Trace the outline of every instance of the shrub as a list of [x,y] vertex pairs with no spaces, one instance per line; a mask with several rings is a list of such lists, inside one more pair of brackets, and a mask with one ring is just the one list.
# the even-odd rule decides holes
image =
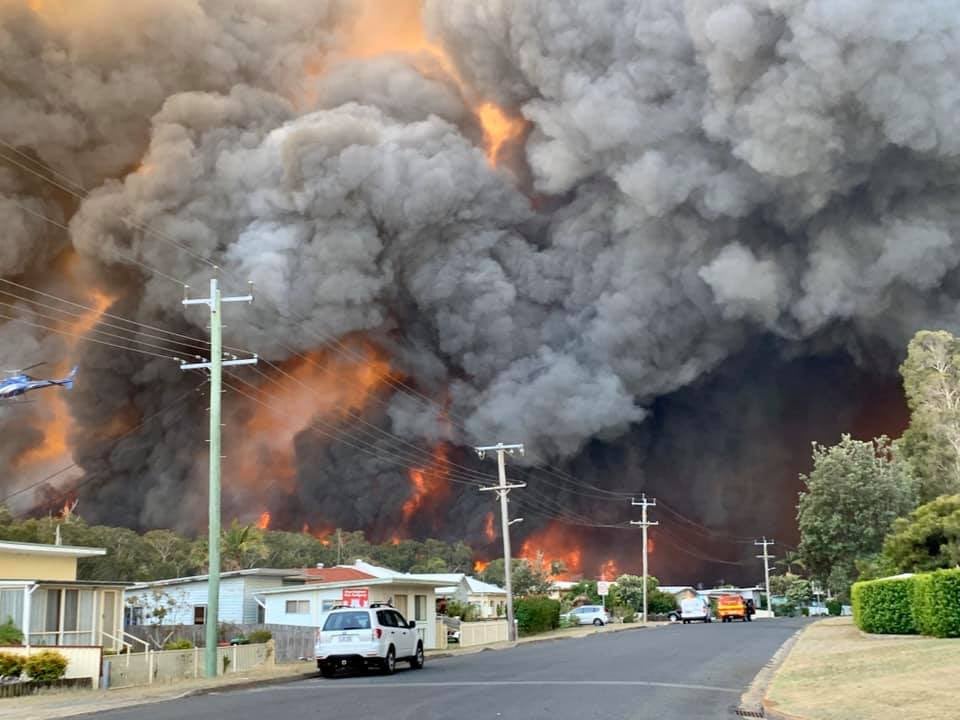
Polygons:
[[17,678],[21,675],[26,658],[23,656],[4,652],[0,654],[0,677],[12,677]]
[[666,614],[678,608],[675,596],[667,592],[655,588],[652,592],[648,592],[647,605],[648,614]]
[[924,609],[925,633],[939,637],[960,637],[960,568],[951,570],[940,570],[926,576],[928,585]]
[[560,602],[549,598],[533,596],[521,599],[517,603],[515,614],[520,632],[526,634],[531,634],[548,631],[559,627]]
[[910,597],[911,609],[916,630],[922,634],[929,635],[931,631],[933,619],[931,601],[931,575],[914,575],[910,587]]
[[827,600],[826,605],[828,612],[832,616],[840,616],[842,613],[842,603],[838,600]]
[[57,651],[44,651],[27,657],[24,663],[24,669],[31,680],[43,682],[53,681],[59,679],[65,675],[68,663],[67,658]]
[[793,617],[797,614],[797,609],[795,605],[789,602],[787,602],[774,605],[773,609],[775,617]]
[[912,609],[913,578],[902,579],[886,579],[858,582],[853,585],[852,592],[853,613],[855,622],[860,629],[869,633],[896,634],[914,634],[917,630]]
[[622,619],[624,623],[632,623],[636,621],[636,614],[633,610],[629,610],[624,614]]
[[190,640],[184,639],[172,640],[164,644],[163,649],[166,650],[182,650],[191,649],[195,646]]
[[272,639],[272,633],[268,630],[262,629],[252,631],[248,636],[249,642],[253,644],[260,644],[265,643]]
[[477,608],[467,603],[461,603],[457,601],[448,601],[446,613],[448,617],[459,617],[462,621],[467,622],[476,621],[478,612]]
[[23,634],[15,625],[12,618],[8,618],[7,621],[0,625],[0,645],[21,645],[23,640]]

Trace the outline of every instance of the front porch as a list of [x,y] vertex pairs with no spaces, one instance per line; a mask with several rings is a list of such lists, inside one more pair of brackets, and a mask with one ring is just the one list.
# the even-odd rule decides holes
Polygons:
[[123,638],[123,609],[122,604],[124,583],[73,581],[60,581],[0,580],[0,623],[11,619],[24,635],[24,646],[100,646],[108,650],[120,651],[127,644]]

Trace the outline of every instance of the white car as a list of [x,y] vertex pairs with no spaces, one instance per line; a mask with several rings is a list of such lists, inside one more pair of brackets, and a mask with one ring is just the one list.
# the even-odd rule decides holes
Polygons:
[[574,623],[579,625],[592,624],[599,627],[611,622],[611,616],[603,606],[589,605],[585,605],[574,609],[564,615],[568,622]]
[[409,622],[395,609],[389,605],[376,603],[367,608],[335,608],[329,612],[316,635],[315,652],[318,670],[325,677],[332,677],[338,669],[375,667],[386,674],[393,674],[397,661],[408,661],[412,669],[421,669],[424,664],[424,653],[423,644],[417,632],[415,622]]

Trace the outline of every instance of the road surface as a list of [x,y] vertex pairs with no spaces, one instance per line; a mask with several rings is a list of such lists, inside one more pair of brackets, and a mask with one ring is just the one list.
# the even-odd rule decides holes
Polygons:
[[654,720],[729,720],[744,690],[785,640],[804,624],[802,620],[778,619],[749,623],[676,625],[595,635],[578,639],[526,644],[510,649],[429,661],[422,671],[399,669],[394,676],[360,675],[305,680],[281,685],[199,696],[96,714],[98,720],[259,720],[316,719],[345,720],[488,720]]

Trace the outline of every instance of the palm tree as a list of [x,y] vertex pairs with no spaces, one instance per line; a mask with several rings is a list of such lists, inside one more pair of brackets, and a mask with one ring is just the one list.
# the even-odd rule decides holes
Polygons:
[[261,530],[253,525],[241,525],[235,518],[227,529],[223,530],[221,537],[221,564],[224,571],[247,569],[253,568],[267,557],[269,553]]
[[783,558],[775,562],[775,566],[785,574],[801,575],[808,569],[805,562],[798,551],[793,551],[787,550]]

